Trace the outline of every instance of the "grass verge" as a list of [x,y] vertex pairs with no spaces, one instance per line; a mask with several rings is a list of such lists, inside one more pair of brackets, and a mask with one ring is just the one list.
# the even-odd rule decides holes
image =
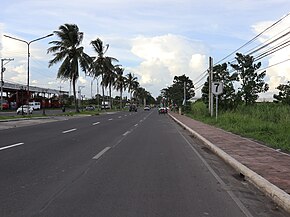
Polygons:
[[206,106],[203,102],[197,102],[192,105],[191,112],[187,113],[187,115],[195,119],[221,128],[227,131],[260,141],[265,144],[271,147],[276,149],[280,149],[287,152],[290,152],[290,106],[273,103],[258,103],[252,106],[241,106],[234,111],[223,111],[218,115],[218,119],[216,121],[215,117],[209,117]]

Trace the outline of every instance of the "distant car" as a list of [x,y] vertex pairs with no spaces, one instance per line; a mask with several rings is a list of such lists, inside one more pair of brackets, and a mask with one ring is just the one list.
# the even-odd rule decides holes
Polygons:
[[87,107],[86,105],[85,110],[90,111],[95,110],[95,106],[91,105],[88,106]]
[[9,109],[9,105],[8,101],[4,100],[2,104],[2,108],[5,109]]
[[149,111],[151,109],[150,106],[146,105],[145,107],[144,105],[144,111]]
[[40,110],[41,108],[41,103],[39,102],[29,102],[29,106],[34,110]]
[[22,114],[32,114],[33,112],[33,108],[27,105],[23,105],[19,107],[16,111],[17,115]]
[[129,111],[129,112],[133,112],[131,111],[137,112],[137,106],[133,104],[131,106],[130,104]]
[[161,114],[166,114],[167,112],[167,108],[165,107],[161,107],[158,109],[158,113]]

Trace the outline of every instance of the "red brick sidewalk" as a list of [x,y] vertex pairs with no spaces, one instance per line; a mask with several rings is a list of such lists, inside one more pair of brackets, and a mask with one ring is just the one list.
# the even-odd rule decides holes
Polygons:
[[273,149],[269,148],[249,139],[236,135],[214,127],[192,119],[183,115],[181,115],[172,112],[171,115],[212,143],[232,157],[279,188],[290,194],[290,155],[282,153]]

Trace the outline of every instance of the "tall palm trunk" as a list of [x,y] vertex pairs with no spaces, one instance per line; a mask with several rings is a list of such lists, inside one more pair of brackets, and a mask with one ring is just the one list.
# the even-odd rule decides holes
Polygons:
[[121,87],[120,94],[120,109],[122,109],[122,89]]
[[105,93],[103,81],[103,74],[101,75],[102,77],[102,83],[101,81],[102,89],[102,100],[101,109],[104,104],[105,107],[104,101],[105,103]]
[[75,105],[75,109],[77,113],[79,112],[78,103],[76,93],[76,86],[75,88],[76,83],[76,79],[74,77],[72,83],[73,81],[73,89],[74,99]]
[[111,108],[113,108],[113,106],[111,94],[111,83],[109,86],[109,90],[110,104]]

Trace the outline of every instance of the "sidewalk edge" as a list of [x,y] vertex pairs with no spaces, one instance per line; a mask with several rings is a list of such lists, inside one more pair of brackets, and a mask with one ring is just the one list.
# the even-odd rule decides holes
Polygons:
[[169,115],[170,117],[179,124],[187,130],[203,143],[205,145],[218,156],[224,160],[225,162],[231,166],[237,171],[242,174],[260,190],[273,200],[273,201],[288,212],[290,213],[290,195],[267,180],[236,160],[221,149],[219,148],[202,136],[174,117],[170,114]]

